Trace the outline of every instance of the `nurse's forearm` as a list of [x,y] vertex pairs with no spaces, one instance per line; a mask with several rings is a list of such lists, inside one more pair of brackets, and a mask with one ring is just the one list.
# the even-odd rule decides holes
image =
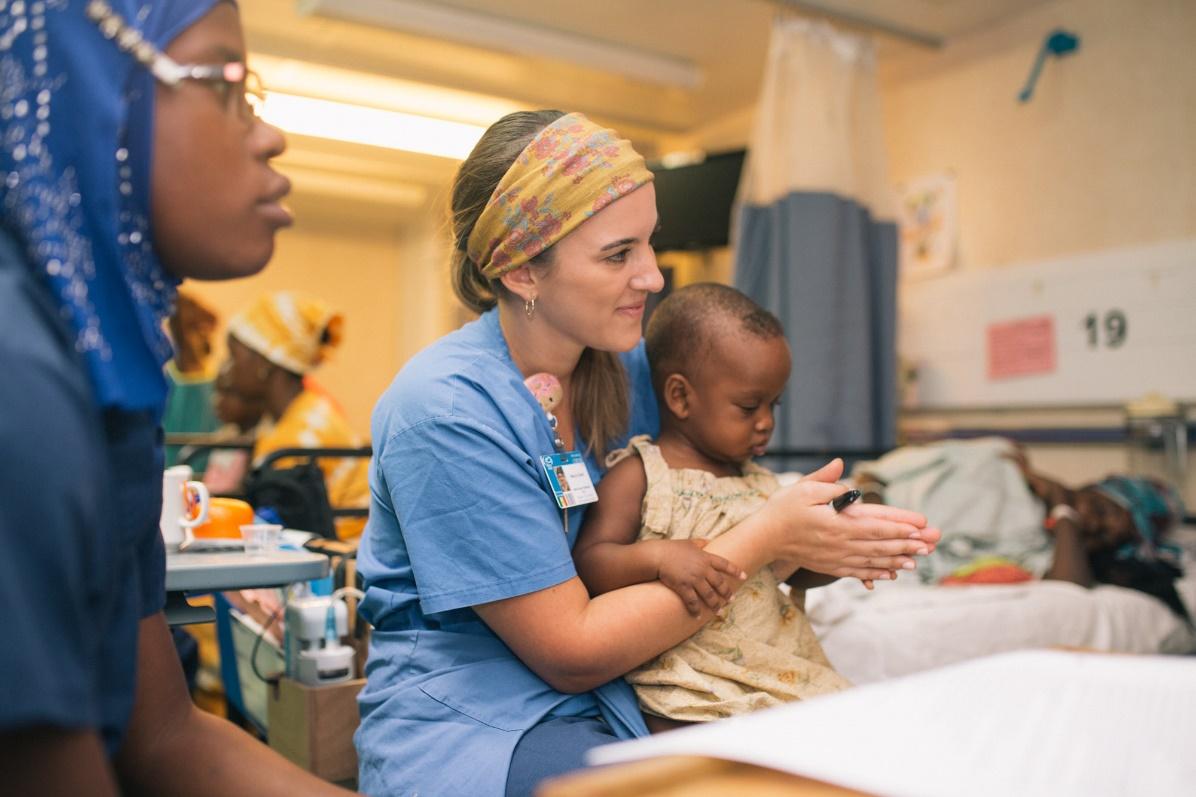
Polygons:
[[[714,616],[707,608],[696,618],[689,614],[679,595],[657,582],[611,591],[591,601],[582,616],[579,638],[588,649],[581,654],[580,661],[591,663],[595,672],[581,674],[596,685],[621,675],[688,638]],[[771,536],[764,527],[764,517],[758,513],[710,542],[705,550],[725,558],[749,573],[754,573],[771,562],[776,555],[770,546]]]
[[[624,674],[689,637],[714,615],[706,609],[697,618],[690,614],[677,594],[657,581],[618,589],[591,599],[579,579],[575,578],[546,590],[475,607],[480,616],[516,653],[523,662],[557,690],[574,693],[587,691]],[[775,558],[771,543],[773,535],[759,512],[709,543],[706,550],[728,559],[751,574]]]

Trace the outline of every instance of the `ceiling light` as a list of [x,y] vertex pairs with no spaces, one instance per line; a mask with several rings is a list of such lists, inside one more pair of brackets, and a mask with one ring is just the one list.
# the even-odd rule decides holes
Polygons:
[[485,126],[433,118],[409,113],[271,91],[267,91],[259,113],[264,120],[290,133],[407,151],[434,156],[464,160],[485,131]]
[[267,91],[311,97],[453,121],[488,126],[501,117],[524,107],[516,102],[483,94],[447,88],[365,72],[345,69],[254,52],[250,56],[250,65],[260,76]]

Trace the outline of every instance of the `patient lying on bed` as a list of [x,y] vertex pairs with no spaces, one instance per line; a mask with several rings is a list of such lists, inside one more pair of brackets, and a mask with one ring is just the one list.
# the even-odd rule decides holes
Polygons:
[[1183,506],[1175,490],[1152,480],[1114,476],[1074,490],[1031,470],[1022,451],[1010,441],[996,437],[900,448],[876,461],[858,464],[854,476],[869,500],[911,508],[926,515],[944,534],[938,549],[919,566],[918,577],[928,584],[1011,583],[1040,578],[1068,581],[1088,587],[1101,582],[1132,588],[1154,596],[1185,620],[1189,616],[1175,589],[1174,581],[1181,576],[1179,550],[1168,542],[1169,533],[1183,517]]

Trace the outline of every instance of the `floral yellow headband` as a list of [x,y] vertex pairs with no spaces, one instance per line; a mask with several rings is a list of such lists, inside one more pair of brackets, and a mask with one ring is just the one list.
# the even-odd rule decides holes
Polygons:
[[595,124],[579,113],[565,115],[541,131],[524,149],[501,180],[467,241],[467,253],[485,277],[494,278],[517,268],[550,247],[604,207],[653,179],[643,159],[626,139],[620,139],[614,131]]

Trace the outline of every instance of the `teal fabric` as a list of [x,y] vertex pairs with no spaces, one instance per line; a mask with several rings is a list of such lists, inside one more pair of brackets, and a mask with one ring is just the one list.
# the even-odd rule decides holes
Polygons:
[[[200,380],[179,380],[168,370],[169,393],[162,423],[164,433],[168,435],[178,433],[214,433],[221,425],[215,414],[213,402],[215,390],[214,379]],[[209,455],[205,452],[192,458],[189,463],[195,473],[202,474],[206,468]],[[177,465],[181,446],[167,445],[165,466]]]
[[1179,492],[1172,487],[1156,480],[1140,477],[1110,476],[1092,485],[1092,489],[1104,495],[1130,513],[1140,538],[1136,543],[1126,544],[1118,553],[1121,558],[1153,559],[1161,552],[1178,561],[1178,549],[1173,545],[1163,542],[1161,538],[1184,517],[1184,508]]

